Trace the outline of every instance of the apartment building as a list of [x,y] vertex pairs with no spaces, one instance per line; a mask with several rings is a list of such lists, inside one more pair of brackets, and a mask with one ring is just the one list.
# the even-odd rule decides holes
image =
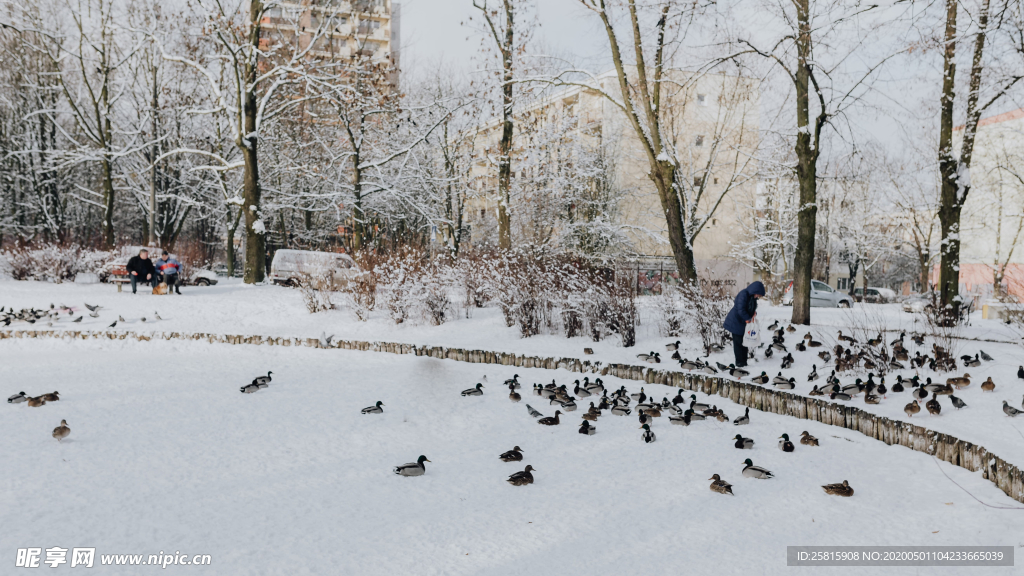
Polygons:
[[[744,285],[752,279],[752,270],[729,256],[732,242],[746,234],[736,221],[753,207],[758,166],[753,159],[759,133],[759,90],[756,81],[731,75],[709,74],[698,77],[685,72],[675,72],[666,76],[662,106],[666,125],[664,133],[679,162],[678,173],[685,195],[696,203],[698,216],[713,212],[694,242],[696,264],[704,277],[727,278],[728,285]],[[574,146],[604,147],[605,166],[611,170],[610,184],[623,198],[608,215],[627,238],[632,256],[658,278],[676,275],[658,191],[647,175],[650,165],[641,144],[622,109],[600,92],[619,95],[618,81],[614,71],[600,75],[594,87],[570,87],[551,94],[518,110],[512,163],[513,179],[529,177],[539,164],[558,161],[564,150],[525,160],[528,148],[536,146],[537,127],[552,126],[561,131],[558,138],[548,140],[548,146],[555,148],[569,142]],[[502,128],[499,118],[479,126],[474,171],[480,194],[467,202],[467,222],[472,228],[471,241],[476,242],[495,236],[496,225],[498,144]],[[512,227],[522,239],[542,242],[557,230],[537,230],[531,224],[531,207],[513,198]],[[546,192],[557,197],[560,192],[556,184]],[[573,210],[572,204],[560,209]]]

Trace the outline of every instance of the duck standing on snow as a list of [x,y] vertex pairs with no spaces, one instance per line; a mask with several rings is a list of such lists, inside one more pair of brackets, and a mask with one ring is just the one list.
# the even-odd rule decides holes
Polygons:
[[745,466],[742,471],[742,475],[745,477],[761,479],[768,479],[774,476],[770,471],[762,467],[753,465],[752,461],[749,458],[744,461]]
[[912,417],[915,414],[919,413],[921,409],[918,401],[916,398],[905,406],[904,411],[908,417]]
[[375,405],[362,409],[361,414],[379,414],[383,413],[382,405],[383,406],[382,401],[377,401]]
[[482,387],[483,387],[482,383],[478,383],[475,387],[461,391],[461,395],[464,397],[473,396],[483,396]]
[[780,438],[778,445],[779,449],[785,452],[794,452],[795,448],[794,444],[790,440],[787,434],[783,434]]
[[990,375],[985,382],[981,384],[981,388],[983,392],[993,392],[996,387]]
[[596,427],[592,426],[588,420],[583,420],[583,421],[578,431],[579,434],[588,435],[594,435],[596,432]]
[[941,411],[941,404],[938,402],[936,393],[933,393],[932,398],[926,403],[926,407],[929,413],[933,415],[940,415]]
[[514,448],[501,454],[499,457],[503,462],[508,462],[521,461],[523,457],[521,448],[518,446],[514,446]]
[[56,427],[53,431],[52,436],[59,441],[60,441],[67,437],[70,433],[70,429],[67,424],[66,420],[62,420],[60,426]]
[[817,374],[816,364],[815,364],[813,365],[812,366],[812,370],[808,376],[808,382],[813,381],[818,379],[819,377],[818,372]]
[[535,483],[531,472],[536,470],[531,465],[527,465],[523,471],[517,472],[509,476],[508,480],[506,481],[514,486],[522,486]]
[[822,487],[825,492],[830,495],[835,495],[845,497],[851,497],[854,493],[854,489],[850,487],[848,481],[844,480],[842,483],[838,483],[823,485]]
[[514,385],[509,384],[509,389],[510,390],[509,399],[513,402],[519,402],[521,399],[521,395],[515,391]]
[[272,372],[268,371],[268,374],[265,376],[259,376],[253,379],[252,384],[258,384],[261,388],[265,388],[272,380]]
[[811,435],[806,431],[802,431],[801,436],[800,443],[804,445],[811,446],[819,446],[818,439]]
[[7,401],[12,404],[21,403],[27,401],[28,397],[26,395],[24,391],[20,392],[20,393],[10,396]]
[[738,449],[744,449],[749,450],[753,449],[754,444],[754,440],[750,438],[743,438],[741,435],[737,434],[734,439],[735,439],[734,447]]
[[722,494],[734,495],[732,491],[732,485],[722,480],[719,474],[715,474],[708,480],[713,481],[709,488],[713,491]]
[[508,379],[503,383],[507,386],[511,385],[516,389],[522,388],[518,380],[519,376],[520,375],[516,374],[510,379]]
[[422,476],[425,472],[425,467],[424,462],[432,462],[423,455],[421,455],[417,460],[417,462],[405,464],[394,468],[395,475],[396,474],[409,477],[414,476]]
[[642,439],[647,443],[651,443],[656,441],[656,437],[654,433],[650,430],[650,426],[647,424],[645,424],[641,427],[644,431],[642,435]]

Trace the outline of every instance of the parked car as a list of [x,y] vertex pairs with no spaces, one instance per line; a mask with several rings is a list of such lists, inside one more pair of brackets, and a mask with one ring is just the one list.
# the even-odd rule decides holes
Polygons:
[[197,286],[207,286],[216,285],[218,281],[217,275],[214,271],[206,269],[201,269],[195,271],[188,283],[189,284]]
[[[811,285],[811,307],[851,308],[853,304],[853,300],[848,294],[841,292],[835,290],[826,284],[816,280],[812,280]],[[793,305],[793,288],[794,284],[791,279],[787,284],[782,300],[783,305]]]
[[869,303],[884,303],[893,302],[896,298],[896,292],[890,289],[877,287],[868,287],[865,295],[863,288],[856,288],[855,293],[858,302],[865,301]]
[[345,254],[285,249],[276,250],[271,266],[270,280],[276,284],[294,286],[301,285],[304,280],[313,275],[323,273],[330,278],[334,287],[339,288],[343,287],[350,281],[362,273],[355,261],[349,256]]
[[909,313],[922,313],[931,308],[932,304],[930,300],[919,296],[908,299],[902,303],[902,311]]

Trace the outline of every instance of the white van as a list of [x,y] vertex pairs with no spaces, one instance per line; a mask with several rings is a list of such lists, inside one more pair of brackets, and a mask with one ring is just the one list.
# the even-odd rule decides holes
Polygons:
[[295,286],[301,284],[304,278],[315,274],[324,273],[329,275],[335,288],[344,287],[349,281],[362,273],[355,261],[348,254],[284,249],[279,249],[275,253],[271,266],[270,279],[276,284]]

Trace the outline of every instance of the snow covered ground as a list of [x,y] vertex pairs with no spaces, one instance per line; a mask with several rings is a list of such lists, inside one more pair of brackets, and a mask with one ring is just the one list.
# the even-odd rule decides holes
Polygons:
[[[186,574],[786,574],[786,545],[1009,545],[1024,548],[1024,514],[982,506],[950,480],[991,505],[1022,508],[979,475],[898,446],[887,446],[848,430],[752,411],[750,426],[705,422],[682,427],[656,421],[657,443],[642,443],[636,417],[601,416],[595,437],[578,435],[581,411],[566,416],[561,426],[543,427],[527,414],[526,402],[550,416],[554,408],[528,392],[531,382],[571,382],[576,373],[471,364],[413,356],[299,348],[212,345],[198,342],[65,341],[48,339],[0,341],[0,380],[6,389],[35,395],[59,389],[62,400],[36,408],[4,405],[0,425],[6,453],[0,475],[0,566],[13,566],[16,548],[95,547],[98,555],[174,553],[211,554],[212,566],[171,566],[168,572]],[[775,440],[784,432],[795,438],[803,429],[818,437],[822,446],[781,453]],[[159,308],[169,324],[196,307],[199,297],[161,300]],[[398,478],[390,469],[424,454],[431,460],[424,477]],[[498,383],[516,371],[522,376],[524,401],[514,405]],[[274,371],[272,386],[253,395],[239,394],[239,387],[266,370]],[[512,487],[503,480],[526,464],[536,467],[534,486]],[[741,477],[742,460],[748,457],[777,476],[767,481]],[[849,500],[824,494],[819,485],[846,480],[857,490]],[[710,492],[708,479],[715,472],[734,485],[734,498]],[[933,574],[937,568],[874,569],[857,574]],[[496,456],[514,445],[524,448],[523,463],[502,463]],[[459,396],[486,372],[489,382],[482,397]],[[96,567],[97,574],[143,574],[153,568]],[[69,422],[71,437],[59,444],[49,433],[63,418]],[[757,441],[753,451],[736,450],[731,438],[738,432]],[[718,397],[699,397],[738,417],[740,408]],[[381,399],[386,407],[383,415],[360,415],[360,409]],[[674,396],[675,388],[644,386],[655,397]],[[219,313],[247,322],[242,304]],[[607,385],[639,390],[639,383],[606,378]],[[851,574],[850,568],[814,569],[813,574]],[[975,574],[979,569],[942,568],[942,574]],[[1020,568],[989,568],[989,574],[1020,574]]]

